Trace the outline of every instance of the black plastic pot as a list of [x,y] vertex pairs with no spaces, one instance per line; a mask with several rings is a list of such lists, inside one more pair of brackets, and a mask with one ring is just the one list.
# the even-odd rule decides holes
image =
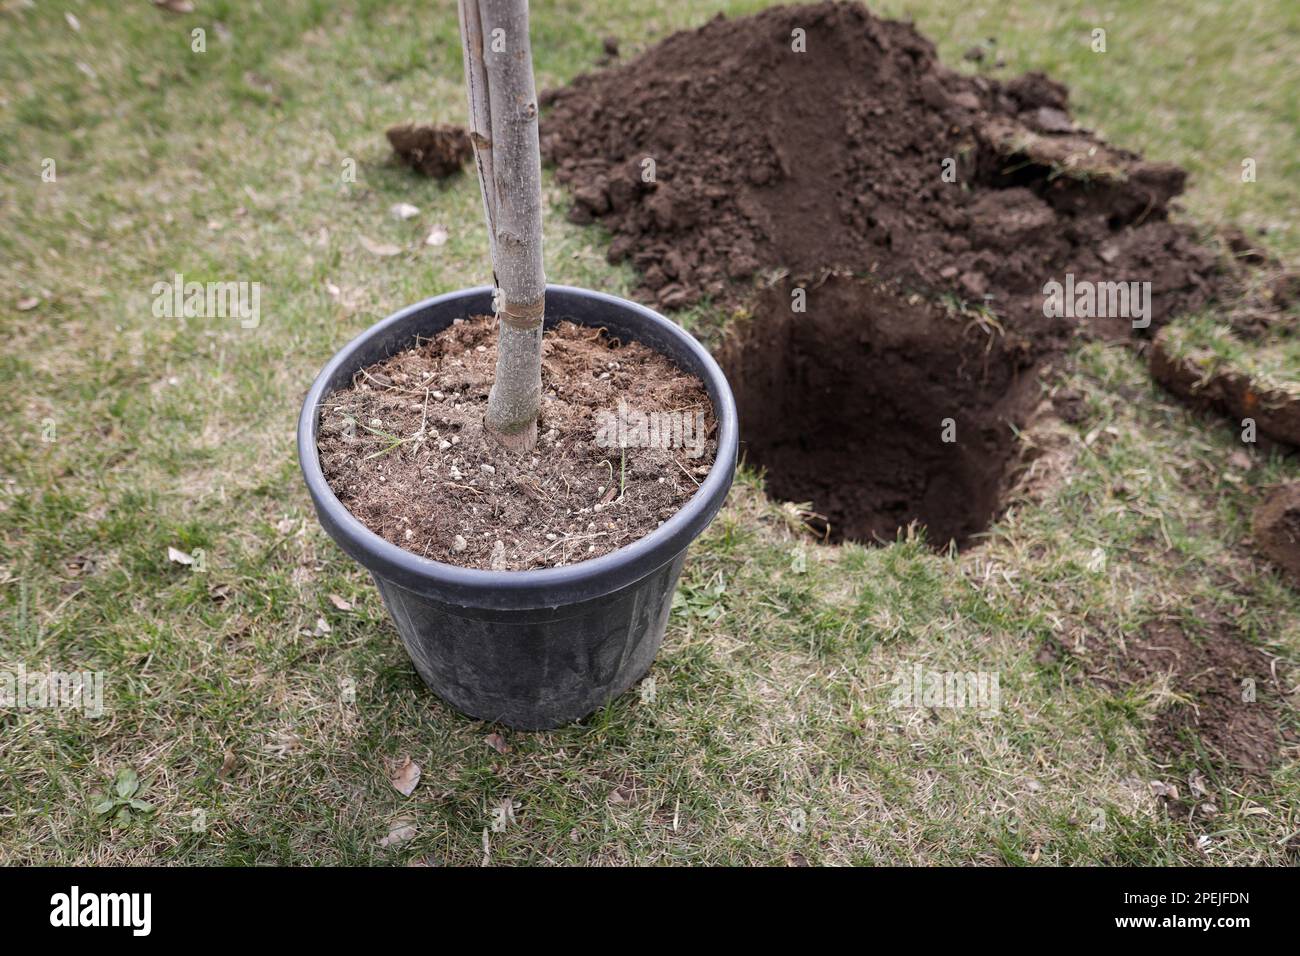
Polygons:
[[365,528],[336,498],[322,474],[317,447],[320,406],[334,390],[347,386],[357,371],[449,326],[454,319],[492,312],[492,288],[484,287],[441,295],[408,307],[368,329],[336,354],[316,379],[305,400],[298,427],[299,460],[321,524],[340,547],[370,571],[420,676],[439,696],[467,715],[524,729],[552,728],[591,714],[646,674],[661,644],[676,585],[688,547],[718,512],[731,485],[737,452],[738,425],[733,395],[717,363],[691,335],[650,309],[610,295],[564,286],[547,286],[547,325],[563,320],[604,328],[617,339],[638,341],[667,356],[705,382],[718,425],[716,462],[696,493],[676,515],[634,543],[602,557],[559,568],[506,572],[460,568],[424,558],[397,547]]

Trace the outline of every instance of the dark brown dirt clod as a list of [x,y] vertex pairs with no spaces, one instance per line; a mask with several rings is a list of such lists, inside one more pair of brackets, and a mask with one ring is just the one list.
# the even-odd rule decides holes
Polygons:
[[1156,336],[1150,351],[1150,370],[1154,379],[1193,407],[1212,410],[1230,416],[1238,426],[1246,418],[1254,419],[1260,434],[1272,440],[1300,447],[1300,397],[1283,389],[1260,388],[1246,373],[1230,367],[1214,367],[1209,352],[1178,356],[1171,350],[1166,330]]
[[[543,347],[543,397],[538,446],[532,455],[512,455],[483,433],[482,423],[496,362],[495,321],[487,315],[459,321],[437,336],[358,373],[351,388],[334,393],[322,410],[319,444],[322,468],[334,494],[369,529],[410,552],[463,567],[514,570],[559,566],[600,556],[643,537],[681,508],[709,472],[717,448],[712,404],[699,380],[640,343],[619,343],[600,331],[564,322],[547,331]],[[620,400],[628,407],[627,423],[635,429],[635,412],[660,413],[655,423],[690,422],[690,428],[631,435],[624,455],[613,432],[601,433],[601,412],[617,413]]]
[[[672,309],[700,300],[743,301],[756,272],[782,268],[799,277],[834,269],[872,273],[934,296],[949,293],[991,308],[1004,326],[1046,341],[1067,337],[1075,323],[1043,315],[1043,285],[1071,273],[1079,280],[1152,282],[1152,327],[1214,298],[1224,281],[1215,253],[1198,242],[1191,228],[1169,221],[1170,203],[1184,188],[1184,171],[1109,146],[1071,121],[1066,88],[1037,73],[1006,82],[956,73],[939,64],[933,45],[908,24],[878,19],[854,3],[775,8],[738,20],[715,19],[697,30],[671,36],[638,58],[577,80],[545,97],[553,105],[542,121],[542,151],[574,194],[577,221],[601,220],[614,234],[610,259],[629,259],[644,277],[638,293]],[[1105,334],[1129,334],[1130,320],[1115,318],[1091,323]],[[808,53],[791,50],[791,30],[805,29]],[[645,158],[655,161],[655,179],[647,182]],[[943,181],[944,163],[952,164],[956,181]]]
[[1293,585],[1300,589],[1300,481],[1293,481],[1277,487],[1257,506],[1253,518],[1253,535],[1256,548],[1260,553],[1288,575]]
[[429,125],[402,124],[388,129],[386,135],[398,159],[404,164],[424,175],[436,178],[445,178],[457,173],[472,156],[472,145],[467,131],[461,127],[447,124]]

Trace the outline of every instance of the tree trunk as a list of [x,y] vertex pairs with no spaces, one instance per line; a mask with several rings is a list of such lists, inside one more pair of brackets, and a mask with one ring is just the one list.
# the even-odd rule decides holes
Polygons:
[[542,256],[541,185],[537,105],[530,50],[527,0],[459,0],[459,7],[472,139],[488,228],[495,283],[497,287],[498,349],[496,376],[489,398],[485,429],[511,450],[526,451],[535,447],[541,386],[540,373],[545,284]]

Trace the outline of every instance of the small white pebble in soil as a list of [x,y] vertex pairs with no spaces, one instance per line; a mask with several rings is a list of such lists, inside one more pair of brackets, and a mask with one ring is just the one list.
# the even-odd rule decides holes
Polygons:
[[[452,447],[451,442],[446,440],[442,440],[439,444],[440,450],[446,451]],[[661,477],[660,482],[664,481]]]
[[495,474],[495,467],[484,462],[480,467],[481,471],[486,475],[490,476]]
[[557,539],[557,535],[553,533],[546,533],[546,539],[550,541],[554,541]]
[[467,541],[462,535],[456,535],[453,541],[451,549],[454,552],[463,552],[467,546]]
[[432,392],[432,396],[436,399],[440,401],[446,398],[444,393],[436,390]]
[[453,445],[459,444],[459,436],[452,436],[451,441]]
[[414,533],[412,529],[406,528],[404,534],[405,537],[408,541],[414,537]]
[[486,346],[479,345],[476,349],[477,352],[482,353],[486,352],[487,350]]
[[504,543],[500,540],[496,540],[491,555],[491,568],[494,570],[505,570],[506,564],[506,555]]

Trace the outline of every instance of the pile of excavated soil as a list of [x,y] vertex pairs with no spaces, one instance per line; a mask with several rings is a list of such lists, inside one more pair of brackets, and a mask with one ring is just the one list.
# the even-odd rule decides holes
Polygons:
[[[1076,321],[1043,316],[1043,286],[1050,280],[1151,281],[1151,326],[1212,300],[1223,281],[1216,254],[1198,242],[1191,228],[1169,221],[1170,203],[1184,188],[1185,172],[1108,145],[1071,120],[1066,88],[1034,72],[1008,82],[953,72],[939,63],[933,45],[908,24],[879,19],[857,4],[825,3],[801,7],[777,7],[740,20],[715,19],[695,31],[674,34],[635,60],[580,78],[543,96],[542,149],[574,196],[573,220],[602,222],[613,234],[611,261],[629,259],[642,275],[638,295],[671,310],[701,300],[744,302],[755,276],[780,269],[798,277],[839,269],[894,280],[909,291],[951,296],[991,309],[1004,328],[1021,333],[1041,348],[1067,335]],[[1104,334],[1128,334],[1130,319],[1112,318],[1087,323]],[[806,53],[791,49],[794,30],[805,30]],[[956,181],[943,181],[946,164]]]
[[522,570],[560,566],[598,557],[645,536],[683,507],[709,472],[716,453],[716,425],[712,405],[700,380],[644,345],[613,340],[602,331],[563,321],[547,331],[543,341],[543,396],[535,454],[510,453],[483,432],[483,421],[496,363],[496,321],[488,315],[458,321],[434,337],[357,373],[350,388],[333,393],[322,410],[318,444],[322,469],[333,492],[357,519],[388,541],[416,554],[462,567],[499,570]]

